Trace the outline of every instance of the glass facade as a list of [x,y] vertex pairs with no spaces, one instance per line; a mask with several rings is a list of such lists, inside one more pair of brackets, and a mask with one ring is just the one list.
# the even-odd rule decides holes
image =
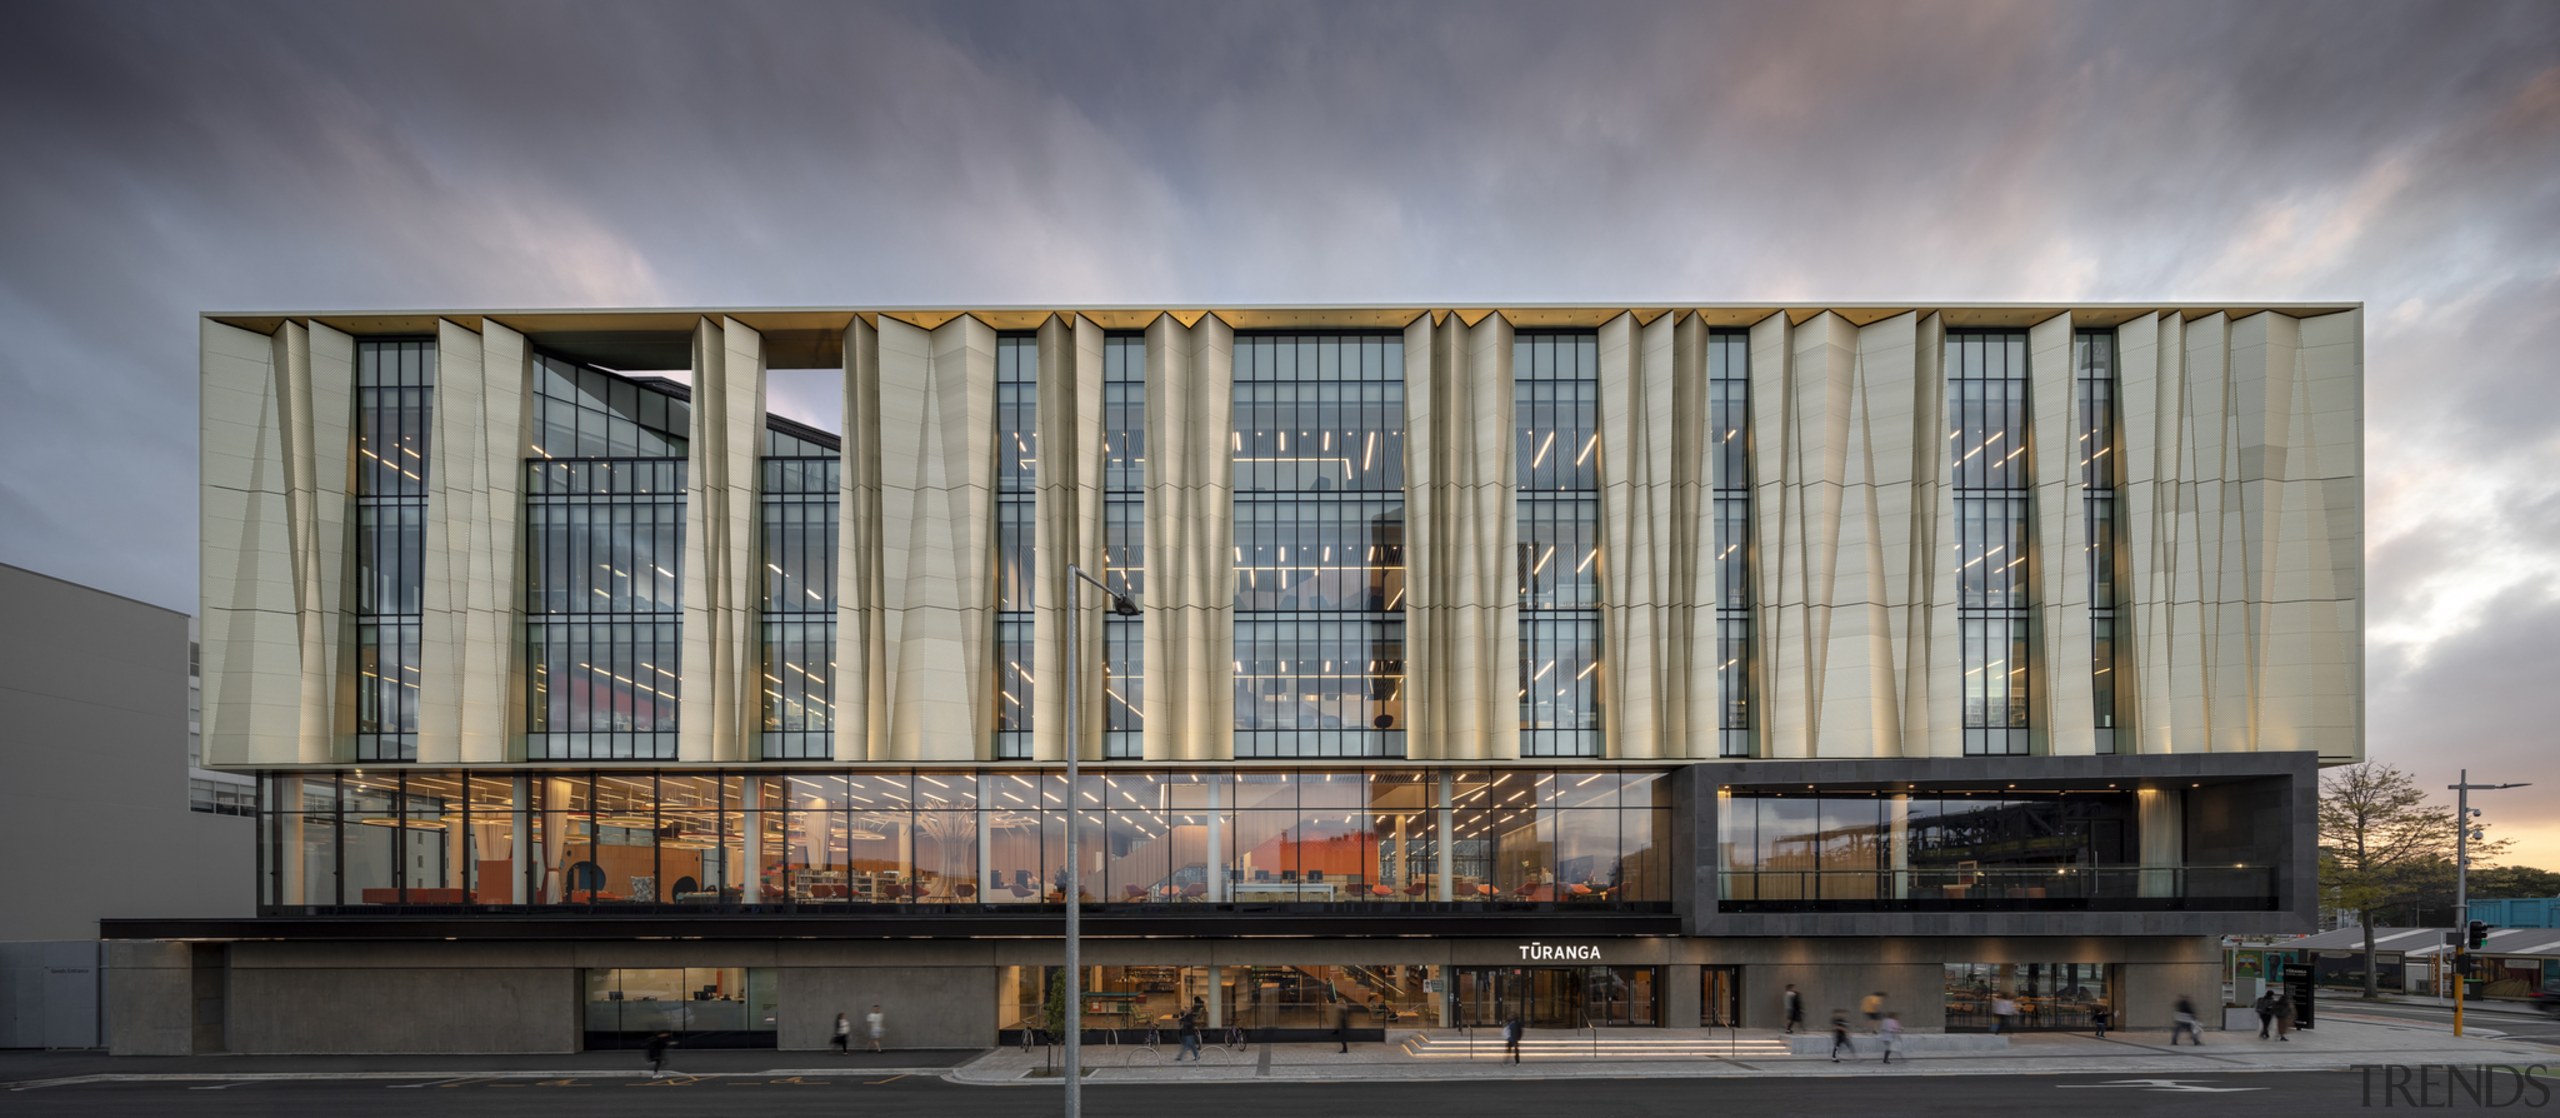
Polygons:
[[671,759],[676,756],[687,433],[691,408],[681,385],[618,376],[539,355],[534,379],[537,441],[527,465],[526,508],[527,757],[531,759]]
[[760,481],[762,573],[761,755],[769,759],[821,759],[831,756],[834,719],[834,657],[840,461],[835,440],[815,430],[769,425]]
[[1146,771],[1087,774],[1072,795],[1059,771],[655,772],[646,770],[471,773],[396,769],[385,773],[270,774],[261,819],[262,905],[290,909],[344,905],[817,906],[864,904],[999,906],[1063,904],[1065,829],[1079,826],[1084,901],[1118,906],[1211,902],[1266,906],[1442,905],[1489,912],[1562,906],[1665,912],[1670,898],[1670,784],[1662,772],[1543,770]]
[[2092,1028],[2094,1010],[2101,1006],[2114,1007],[2113,967],[2096,963],[1946,963],[1943,993],[1946,1032],[1992,1031],[1994,998],[2006,995],[2016,1010],[1997,1030],[2078,1030]]
[[679,1046],[693,1048],[771,1048],[777,1044],[778,972],[772,968],[698,967],[596,969],[583,971],[585,1046],[591,1049],[640,1047],[658,1032],[670,1033]]
[[355,499],[357,551],[355,757],[365,761],[404,761],[416,758],[426,502],[436,342],[431,340],[363,340],[356,343],[356,430]]
[[1717,635],[1718,755],[1725,757],[1756,757],[1752,695],[1756,652],[1753,636],[1753,510],[1748,332],[1715,328],[1710,332],[1708,354],[1711,421],[1714,443],[1710,461],[1714,525]]
[[2087,578],[2092,639],[2091,658],[2095,751],[2103,755],[2117,752],[2118,707],[2116,682],[2120,528],[2117,517],[2116,485],[2118,462],[2115,408],[2115,337],[2112,330],[2077,330],[2074,342],[2079,429],[2078,446],[2088,538],[2085,570]]
[[[1143,601],[1145,592],[1146,349],[1143,335],[1114,333],[1104,337],[1104,470],[1103,479],[1104,548],[1103,580],[1134,600]],[[1103,756],[1113,759],[1137,759],[1143,757],[1144,647],[1141,619],[1104,613],[1106,692]]]
[[1401,335],[1386,333],[1238,334],[1234,354],[1235,691],[1235,753],[1239,758],[1400,757],[1405,751],[1404,639],[1404,355]]
[[1957,611],[1963,678],[1963,751],[1969,755],[2025,754],[2030,748],[2029,666],[2033,617],[2027,564],[2031,553],[2026,336],[2022,331],[1949,331],[1944,341],[1956,529]]
[[1602,747],[1599,478],[1597,336],[1589,331],[1516,333],[1513,352],[1520,649],[1520,754],[1524,757],[1598,757]]
[[2228,863],[2188,866],[2142,865],[2135,792],[2115,789],[2055,790],[1919,790],[1735,791],[1719,799],[1720,907],[1729,911],[1824,911],[2015,909],[2248,909],[2272,907],[2275,893],[2274,866]]
[[1004,333],[997,337],[995,404],[997,459],[995,498],[997,586],[997,673],[994,749],[996,759],[1030,759],[1034,710],[1033,610],[1035,606],[1036,537],[1035,512],[1039,442],[1037,426],[1037,342],[1033,333]]

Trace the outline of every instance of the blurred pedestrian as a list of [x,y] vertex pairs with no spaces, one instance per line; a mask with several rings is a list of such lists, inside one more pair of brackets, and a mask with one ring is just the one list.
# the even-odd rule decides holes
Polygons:
[[832,1045],[840,1056],[849,1055],[850,1025],[847,1015],[840,1012],[835,1017],[832,1029]]
[[1514,1013],[1506,1018],[1502,1026],[1502,1035],[1508,1060],[1512,1064],[1520,1063],[1520,1045],[1523,1031],[1522,1022],[1518,1015]]
[[2170,1044],[2175,1047],[2181,1035],[2191,1036],[2196,1046],[2202,1046],[2201,1032],[2193,1001],[2187,996],[2181,995],[2176,999]]
[[881,1052],[885,1030],[885,1017],[881,1006],[875,1003],[866,1016],[866,1026],[870,1049],[875,1052]]
[[1898,1050],[1902,1036],[1902,1025],[1896,1012],[1886,1012],[1880,1027],[1880,1037],[1883,1050],[1883,1063],[1890,1065],[1894,1053]]
[[1832,1039],[1831,1060],[1839,1063],[1843,1050],[1847,1051],[1854,1055],[1854,1048],[1850,1040],[1850,1022],[1844,1010],[1835,1009],[1830,1020]]
[[1797,1032],[1803,1026],[1803,1011],[1801,995],[1794,984],[1786,984],[1784,991],[1784,1032],[1790,1034]]
[[2274,1006],[2274,1017],[2276,1036],[2277,1040],[2289,1042],[2289,1033],[2294,1023],[2295,1007],[2288,992],[2281,992],[2277,994]]
[[2104,1039],[2111,1024],[2112,1009],[2104,1002],[2092,1004],[2089,1011],[2096,1038]]
[[1991,1002],[1993,1020],[1990,1032],[1995,1035],[2013,1030],[2015,1018],[2018,1012],[2018,1005],[2014,998],[2006,991],[1994,992]]
[[648,1038],[645,1053],[650,1066],[651,1079],[659,1078],[662,1073],[668,1048],[674,1044],[671,1032],[661,1031]]
[[1886,998],[1884,992],[1876,991],[1865,997],[1861,1004],[1861,1010],[1867,1021],[1871,1033],[1879,1030],[1881,1018]]
[[1186,1011],[1180,1017],[1178,1027],[1180,1047],[1175,1062],[1181,1062],[1186,1053],[1196,1063],[1200,1062],[1200,1024],[1197,1013]]
[[2252,1005],[2261,1024],[2260,1039],[2270,1039],[2276,1015],[2276,997],[2272,991],[2264,991]]

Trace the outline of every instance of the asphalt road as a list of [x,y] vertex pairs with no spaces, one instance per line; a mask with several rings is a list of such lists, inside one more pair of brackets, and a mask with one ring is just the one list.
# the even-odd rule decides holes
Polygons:
[[[2373,1108],[2418,1109],[2418,1097],[2389,1098],[2384,1082],[2352,1072],[2194,1074],[2174,1079],[2109,1076],[1936,1076],[1865,1079],[1654,1079],[1488,1082],[1088,1086],[1084,1103],[1092,1115],[1216,1114],[1223,1118],[1336,1114],[1463,1115],[1469,1118],[1552,1118],[1567,1115],[1698,1118],[1702,1115],[1765,1114],[1802,1118],[2050,1113],[2195,1117],[2239,1113],[2336,1114]],[[658,1080],[475,1080],[405,1087],[376,1082],[323,1081],[81,1084],[0,1094],[0,1112],[12,1117],[325,1114],[440,1115],[466,1111],[475,1118],[551,1118],[587,1114],[620,1118],[795,1115],[929,1115],[933,1118],[1002,1118],[1056,1114],[1060,1103],[1054,1086],[986,1087],[953,1085],[928,1076],[869,1078],[856,1074],[790,1080],[745,1076]],[[2467,1098],[2448,1108],[2440,1078],[2423,1109],[2478,1110]],[[2501,1109],[2560,1109],[2560,1083],[2536,1107],[2532,1098]]]

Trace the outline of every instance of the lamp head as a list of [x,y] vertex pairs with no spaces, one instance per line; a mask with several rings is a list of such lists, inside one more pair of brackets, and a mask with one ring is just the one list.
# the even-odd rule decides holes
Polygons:
[[1135,618],[1141,615],[1140,608],[1136,602],[1127,596],[1114,594],[1111,605],[1111,612],[1117,616]]

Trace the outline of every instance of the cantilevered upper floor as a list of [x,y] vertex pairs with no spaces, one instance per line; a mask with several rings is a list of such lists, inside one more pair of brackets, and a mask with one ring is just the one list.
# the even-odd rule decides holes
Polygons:
[[[2346,305],[1805,306],[844,309],[212,314],[202,319],[204,755],[230,769],[738,764],[1037,765],[1064,759],[1072,708],[1090,761],[1552,763],[2304,752],[2334,762],[2362,756],[2361,307]],[[1072,563],[1136,602],[1135,617],[1071,606]]]

